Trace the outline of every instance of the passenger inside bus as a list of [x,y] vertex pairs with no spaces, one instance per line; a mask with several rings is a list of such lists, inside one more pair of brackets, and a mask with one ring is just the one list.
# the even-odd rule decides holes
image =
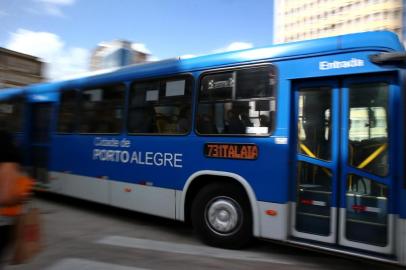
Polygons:
[[213,121],[213,116],[212,118],[209,114],[203,113],[204,114],[198,115],[197,120],[197,128],[200,134],[217,134],[217,130],[215,125]]
[[270,127],[270,122],[268,116],[264,115],[260,115],[259,118],[261,128],[262,127]]
[[129,124],[128,123],[129,132],[132,133],[151,133],[155,132],[157,128],[156,123],[156,118],[154,109],[151,105],[147,107],[143,108],[135,108],[130,111]]
[[227,119],[225,122],[225,127],[224,132],[227,134],[245,134],[245,127],[246,127],[242,119],[240,119],[240,114],[234,109],[230,109],[227,113]]
[[190,106],[186,106],[188,107],[183,107],[180,109],[177,124],[177,132],[183,134],[188,132],[191,121],[191,115]]

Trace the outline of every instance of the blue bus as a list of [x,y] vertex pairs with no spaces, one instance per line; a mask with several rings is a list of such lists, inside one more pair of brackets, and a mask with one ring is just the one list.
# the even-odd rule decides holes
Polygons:
[[25,164],[37,181],[37,186],[43,190],[127,209],[191,223],[200,238],[207,244],[227,248],[241,248],[255,237],[343,254],[406,265],[406,210],[405,149],[405,50],[395,34],[384,31],[353,34],[183,59],[173,59],[131,66],[108,72],[62,81],[39,84],[0,92],[0,118],[9,130],[15,132],[25,154]]

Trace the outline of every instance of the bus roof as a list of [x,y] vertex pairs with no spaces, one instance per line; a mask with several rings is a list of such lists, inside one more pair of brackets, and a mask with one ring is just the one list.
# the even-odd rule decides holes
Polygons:
[[345,50],[363,50],[368,49],[384,51],[403,51],[404,49],[396,34],[388,31],[375,31],[373,32],[368,32],[352,34],[309,40],[281,44],[259,48],[249,49],[239,51],[235,51],[193,58],[189,60],[191,66],[217,63],[250,61],[259,60],[271,59],[275,60],[320,54],[336,51]]
[[8,99],[16,97],[23,94],[24,93],[23,89],[19,88],[8,88],[6,89],[2,89],[0,92],[0,100],[3,99]]
[[330,52],[360,50],[391,51],[403,51],[404,49],[396,34],[388,31],[375,31],[373,32],[367,32],[310,40],[296,42],[243,50],[213,54],[184,59],[180,58],[176,58],[153,62],[133,65],[113,70],[102,71],[95,73],[85,74],[69,80],[45,83],[29,86],[28,89],[33,91],[48,92],[56,87],[66,88],[79,87],[85,84],[93,85],[119,81],[126,81],[131,79],[152,77],[189,72],[210,68],[235,65],[245,62],[251,62],[260,61],[268,59],[275,61],[290,58],[295,58],[303,56],[316,55]]

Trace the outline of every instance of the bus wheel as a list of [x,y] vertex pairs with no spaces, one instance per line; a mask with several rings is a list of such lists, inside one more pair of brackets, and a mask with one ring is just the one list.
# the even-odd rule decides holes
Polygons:
[[242,189],[235,185],[222,183],[217,183],[206,186],[202,189],[195,198],[192,205],[192,211],[191,216],[194,229],[202,240],[209,245],[226,248],[235,249],[241,248],[249,242],[252,236],[252,220],[250,207],[248,199],[246,195]]

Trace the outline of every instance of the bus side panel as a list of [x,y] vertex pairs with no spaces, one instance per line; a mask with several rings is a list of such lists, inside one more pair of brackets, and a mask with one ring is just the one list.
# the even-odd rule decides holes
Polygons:
[[50,171],[49,188],[54,192],[70,196],[106,204],[110,204],[109,183],[100,173],[98,168],[88,168],[93,170],[92,174],[81,174],[79,168],[88,166],[86,160],[89,158],[80,151],[84,144],[83,141],[84,138],[77,135],[54,135],[52,139],[52,144],[50,152]]
[[111,190],[111,205],[122,208],[159,216],[168,218],[175,219],[175,190],[144,185],[139,185],[115,181],[109,181]]
[[[214,158],[204,157],[204,144],[209,142],[226,143],[243,143],[248,139],[242,138],[212,138],[191,136],[186,138],[182,136],[171,137],[155,136],[147,137],[141,136],[115,137],[119,140],[127,140],[131,146],[125,148],[115,147],[106,147],[94,146],[94,136],[58,135],[53,139],[51,170],[104,179],[111,179],[124,182],[179,190],[183,190],[185,183],[189,176],[197,171],[206,170],[226,171],[240,175],[249,181],[257,193],[257,200],[268,201],[271,197],[274,202],[286,203],[288,194],[281,192],[281,188],[285,186],[282,180],[281,173],[287,161],[287,140],[282,140],[283,144],[276,144],[275,141],[279,141],[279,137],[263,138],[249,138],[249,142],[257,145],[260,153],[257,160],[249,160]],[[103,138],[112,139],[114,136],[103,136]]]
[[51,175],[56,183],[53,187],[59,188],[55,192],[74,197],[87,200],[101,203],[105,204],[109,204],[109,188],[110,182],[105,180],[96,178],[79,175],[69,174],[71,173],[52,172]]

